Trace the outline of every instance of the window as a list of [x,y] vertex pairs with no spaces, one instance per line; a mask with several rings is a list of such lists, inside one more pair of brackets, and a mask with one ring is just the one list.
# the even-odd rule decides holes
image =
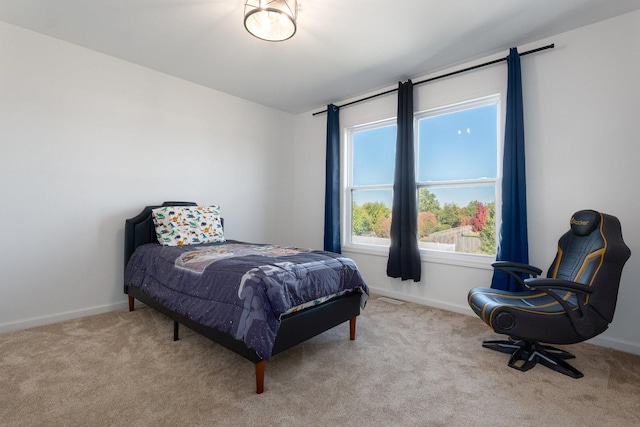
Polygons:
[[[498,160],[498,113],[499,95],[476,100],[415,114],[415,144],[419,245],[421,249],[460,253],[496,255],[496,204]],[[348,163],[349,167],[346,196],[347,206],[351,207],[347,224],[350,224],[350,243],[357,245],[389,246],[395,153],[396,126],[394,120],[347,129]]]
[[351,206],[350,215],[351,233],[349,241],[356,244],[363,244],[388,247],[390,243],[389,236],[390,231],[396,142],[396,125],[394,120],[350,129],[348,138],[350,150],[350,166],[348,196],[348,202],[345,206]]
[[417,129],[417,166],[419,247],[426,249],[492,255],[496,254],[495,210],[497,171],[498,123],[498,96],[430,111],[416,115]]

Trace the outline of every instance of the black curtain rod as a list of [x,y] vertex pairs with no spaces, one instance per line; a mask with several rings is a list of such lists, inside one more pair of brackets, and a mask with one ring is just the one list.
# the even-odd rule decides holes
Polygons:
[[[473,66],[438,76],[419,81],[414,83],[414,86],[437,80],[473,70],[508,60],[508,56],[505,57]],[[399,89],[395,88],[350,102],[337,107],[341,108],[365,101],[371,99],[391,93],[395,92]],[[553,48],[555,47],[553,43],[548,45],[521,53],[520,56],[526,55]],[[313,113],[312,115],[315,116],[327,112],[326,108],[325,110]]]

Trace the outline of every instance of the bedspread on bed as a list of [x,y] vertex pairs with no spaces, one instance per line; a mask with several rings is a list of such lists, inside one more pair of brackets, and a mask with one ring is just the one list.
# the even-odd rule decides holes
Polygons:
[[361,307],[364,307],[369,291],[354,262],[350,259],[336,253],[270,245],[259,245],[230,241],[222,243],[188,246],[162,246],[158,244],[148,244],[138,247],[130,259],[125,272],[125,286],[139,287],[147,294],[158,300],[162,305],[199,323],[229,334],[242,341],[264,360],[269,360],[282,315],[297,306],[342,291],[359,289],[362,293]]

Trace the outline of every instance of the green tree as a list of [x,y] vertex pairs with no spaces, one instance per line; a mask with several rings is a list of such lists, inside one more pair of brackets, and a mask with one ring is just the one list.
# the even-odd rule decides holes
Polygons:
[[366,213],[369,219],[369,229],[376,237],[389,237],[390,231],[390,223],[389,219],[391,214],[391,209],[381,202],[368,202],[363,204],[362,208]]
[[371,220],[366,210],[361,206],[354,202],[352,204],[352,233],[355,235],[364,235],[368,234],[371,230]]
[[454,203],[445,203],[444,207],[441,210],[437,215],[438,221],[439,223],[448,225],[452,228],[458,227],[463,219],[463,210]]
[[496,230],[495,207],[495,202],[487,204],[487,217],[481,232],[480,233],[481,245],[481,249],[480,249],[483,254],[494,255],[496,254]]
[[441,209],[440,204],[435,195],[426,188],[420,188],[418,195],[418,204],[419,212],[432,212],[436,215]]
[[473,217],[477,212],[477,205],[482,203],[480,201],[474,200],[469,203],[463,210],[464,214],[464,216]]
[[367,202],[362,205],[352,202],[352,231],[354,235],[374,235],[380,237],[389,237],[390,229],[390,220],[391,210],[383,202]]
[[380,202],[367,202],[362,205],[363,208],[374,222],[378,218],[383,217],[387,217],[390,215],[391,211],[384,203]]

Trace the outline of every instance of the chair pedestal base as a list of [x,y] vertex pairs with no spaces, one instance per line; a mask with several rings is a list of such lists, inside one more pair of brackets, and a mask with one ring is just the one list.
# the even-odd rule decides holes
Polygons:
[[583,373],[576,369],[564,360],[575,358],[573,354],[557,348],[540,344],[540,343],[522,340],[518,341],[514,340],[488,340],[483,342],[483,347],[498,351],[512,355],[508,363],[510,367],[522,371],[526,371],[530,369],[538,363],[540,363],[556,371],[573,378],[579,378],[583,377]]

